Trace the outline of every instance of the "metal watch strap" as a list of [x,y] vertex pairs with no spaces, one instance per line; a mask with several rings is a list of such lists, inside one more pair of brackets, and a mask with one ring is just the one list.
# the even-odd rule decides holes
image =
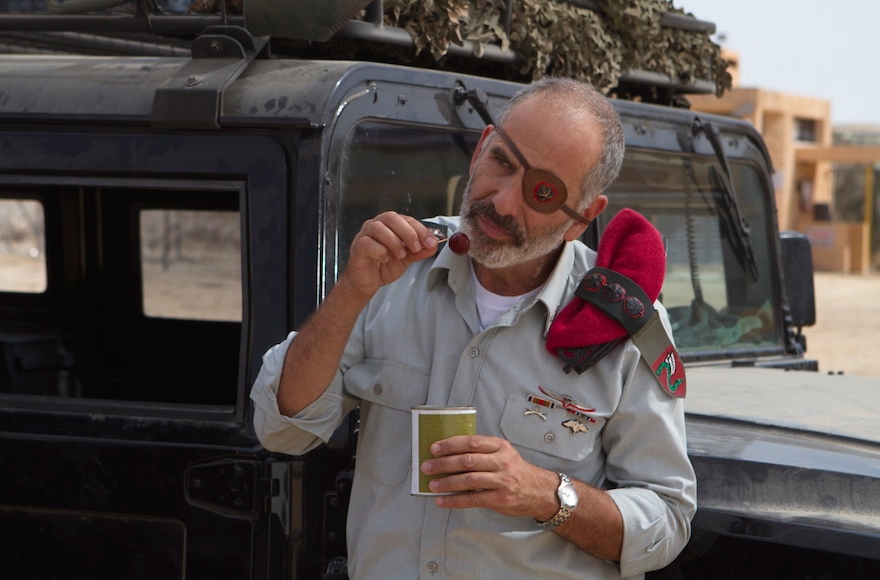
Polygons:
[[[538,522],[539,526],[545,529],[551,530],[557,527],[567,520],[574,511],[574,507],[569,507],[564,504],[560,496],[560,509],[551,519],[545,522]],[[562,473],[558,473],[560,480],[560,484],[557,489],[557,496],[559,496],[560,491],[563,487],[572,486],[571,479],[566,475]],[[577,501],[575,498],[575,508]]]

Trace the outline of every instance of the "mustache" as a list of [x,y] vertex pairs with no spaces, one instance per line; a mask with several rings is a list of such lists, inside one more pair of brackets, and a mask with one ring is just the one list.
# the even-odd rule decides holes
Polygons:
[[470,205],[465,215],[467,219],[472,220],[479,216],[491,222],[497,227],[503,230],[514,238],[515,245],[519,246],[525,243],[526,235],[522,228],[513,217],[500,215],[494,208],[494,204],[490,201],[486,200],[475,200]]

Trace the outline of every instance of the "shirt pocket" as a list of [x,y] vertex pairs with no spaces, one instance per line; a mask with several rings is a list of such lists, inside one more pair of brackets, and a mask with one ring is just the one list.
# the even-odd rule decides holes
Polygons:
[[391,361],[368,360],[349,369],[344,376],[344,387],[352,395],[361,400],[361,406],[356,471],[379,483],[390,486],[396,486],[408,479],[411,462],[411,408],[426,403],[430,379],[430,370]]
[[[602,416],[593,416],[594,422],[569,412],[557,404],[556,408],[552,409],[529,402],[525,393],[509,394],[501,419],[500,427],[504,437],[517,448],[536,451],[541,454],[572,462],[582,461],[593,452],[598,443],[605,420]],[[541,464],[547,468],[563,468],[565,464],[557,462],[552,464]]]

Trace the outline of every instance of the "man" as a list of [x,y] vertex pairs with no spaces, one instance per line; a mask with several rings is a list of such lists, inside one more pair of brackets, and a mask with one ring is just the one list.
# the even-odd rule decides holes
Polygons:
[[[349,572],[353,578],[632,578],[670,563],[688,541],[695,504],[694,475],[686,454],[682,401],[662,391],[631,340],[622,340],[586,372],[570,373],[545,344],[561,311],[573,301],[575,289],[596,262],[596,253],[576,240],[608,204],[603,191],[616,177],[623,158],[623,135],[618,116],[607,100],[588,85],[565,79],[543,79],[525,88],[509,102],[496,127],[487,126],[476,148],[461,209],[460,227],[470,238],[469,256],[459,256],[438,245],[428,228],[412,217],[386,213],[366,222],[352,244],[347,267],[322,305],[302,329],[268,352],[252,393],[258,437],[268,449],[299,455],[326,441],[351,409],[362,408],[356,471],[348,518]],[[423,404],[477,407],[479,435],[438,441],[421,469],[428,474],[458,473],[432,481],[433,498],[410,495],[410,409]],[[454,229],[460,224],[455,218],[437,218]]]

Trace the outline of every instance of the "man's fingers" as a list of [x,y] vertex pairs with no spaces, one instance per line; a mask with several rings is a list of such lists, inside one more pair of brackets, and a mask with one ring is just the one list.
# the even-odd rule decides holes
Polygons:
[[399,278],[411,264],[430,257],[436,253],[437,247],[436,239],[422,223],[409,216],[403,216],[394,212],[386,212],[364,223],[352,243],[346,268],[338,283],[344,279],[357,295],[361,295],[369,299],[382,286],[393,282]]
[[[406,216],[393,212],[387,212],[377,216],[376,221],[384,225],[392,233],[400,247],[412,253],[417,254],[428,248],[434,248],[437,244],[436,240],[427,227],[418,220],[410,216]],[[398,253],[399,257],[405,258],[407,253]]]
[[[504,464],[506,455],[496,453],[504,448],[505,441],[494,437],[478,436],[455,436],[432,444],[431,452],[435,457],[427,460],[420,466],[423,474],[434,475],[458,474],[444,477],[441,481],[444,488],[441,492],[459,491],[498,486],[492,481],[493,473],[499,472]],[[491,478],[479,481],[475,478]]]
[[384,262],[391,258],[404,259],[408,253],[406,244],[387,222],[378,218],[365,222],[355,242],[359,242],[366,256]]
[[[404,260],[411,254],[418,254],[427,249],[433,251],[437,245],[436,240],[427,228],[417,220],[409,216],[403,216],[394,212],[387,212],[365,222],[355,241],[361,244],[360,248],[365,256],[384,263],[393,258]],[[375,242],[375,246],[369,242]]]
[[463,472],[449,472],[446,474],[434,474],[444,476],[433,479],[429,483],[429,487],[433,493],[454,493],[478,490],[483,490],[494,489],[501,485],[501,481],[494,472],[478,471],[467,471]]
[[408,233],[402,238],[413,253],[418,253],[425,249],[434,250],[437,246],[437,239],[431,232],[429,228],[420,221],[410,216],[402,216],[408,224],[416,237],[411,237]]
[[428,475],[433,475],[480,471],[493,471],[495,467],[489,455],[481,454],[458,454],[447,457],[441,457],[428,460],[422,463],[421,468],[424,473]]
[[497,438],[477,435],[459,435],[435,442],[430,449],[431,453],[436,457],[461,454],[466,453],[491,453],[501,450],[504,441]]

